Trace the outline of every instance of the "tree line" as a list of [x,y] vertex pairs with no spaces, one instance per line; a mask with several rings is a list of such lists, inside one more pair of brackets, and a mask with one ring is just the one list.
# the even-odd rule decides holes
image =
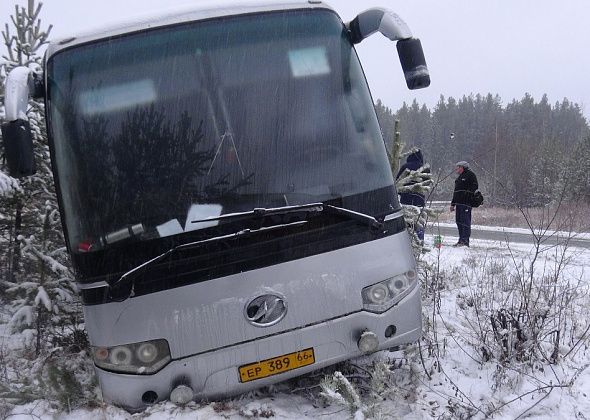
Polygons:
[[582,200],[590,203],[590,129],[579,105],[565,99],[552,105],[545,94],[538,102],[528,93],[520,100],[515,99],[505,105],[497,94],[464,96],[459,99],[441,96],[437,104],[432,109],[415,101],[409,105],[405,103],[396,111],[386,107],[379,99],[375,105],[386,144],[390,144],[395,132],[394,124],[397,119],[400,123],[399,131],[406,146],[420,147],[439,182],[433,193],[434,198],[447,199],[453,187],[451,172],[455,162],[462,160],[470,162],[480,181],[480,187],[489,203],[506,206],[542,206],[557,200]]

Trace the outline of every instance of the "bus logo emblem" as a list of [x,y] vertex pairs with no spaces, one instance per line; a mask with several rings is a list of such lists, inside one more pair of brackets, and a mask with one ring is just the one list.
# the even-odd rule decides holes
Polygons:
[[273,294],[265,294],[257,297],[251,300],[246,306],[244,310],[244,314],[248,322],[253,325],[259,327],[266,327],[271,326],[277,323],[286,315],[287,309],[286,301],[281,296]]

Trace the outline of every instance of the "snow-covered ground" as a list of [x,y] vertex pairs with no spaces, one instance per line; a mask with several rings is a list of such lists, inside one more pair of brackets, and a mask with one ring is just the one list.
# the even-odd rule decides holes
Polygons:
[[[472,225],[472,229],[475,230],[495,232],[514,233],[530,235],[531,234],[531,230],[527,228],[513,228],[501,226]],[[538,232],[535,230],[536,234],[542,233],[545,237],[554,236],[558,236],[566,238],[573,237],[580,239],[590,239],[590,233],[575,233],[563,231],[546,230],[544,229]],[[434,229],[437,226],[446,227],[456,229],[456,223],[441,223],[432,223]]]
[[[398,352],[381,352],[337,366],[355,387],[359,397],[355,405],[341,404],[334,400],[327,401],[321,395],[320,383],[324,376],[333,372],[324,371],[226,401],[193,403],[181,408],[166,402],[132,415],[121,409],[106,405],[96,408],[79,408],[69,412],[56,410],[50,402],[41,400],[15,407],[10,413],[10,419],[168,419],[208,419],[277,418],[284,419],[399,418],[410,419],[517,418],[590,418],[590,357],[584,332],[588,324],[588,273],[586,267],[590,267],[590,251],[574,248],[549,250],[535,261],[534,278],[550,279],[558,270],[561,274],[559,282],[551,284],[566,306],[559,315],[564,318],[570,339],[559,347],[559,357],[551,361],[514,359],[509,363],[502,362],[499,354],[492,353],[500,347],[503,340],[495,341],[489,337],[477,337],[486,329],[481,327],[497,308],[509,307],[516,297],[506,292],[506,277],[501,273],[510,273],[524,261],[522,276],[532,262],[532,245],[473,240],[471,248],[453,248],[456,238],[446,237],[440,249],[434,249],[424,257],[430,267],[423,283],[424,321],[425,336],[421,343]],[[544,347],[551,337],[539,337],[541,355],[549,355],[552,349]],[[485,340],[490,344],[486,349],[480,348],[478,339]],[[514,339],[513,331],[504,331],[498,333]],[[433,238],[427,235],[426,242],[432,244]],[[15,339],[5,335],[4,342]]]

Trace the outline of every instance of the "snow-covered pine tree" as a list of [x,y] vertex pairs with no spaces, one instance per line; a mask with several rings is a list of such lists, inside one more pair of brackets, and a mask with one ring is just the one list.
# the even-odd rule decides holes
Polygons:
[[[4,173],[0,167],[0,197],[7,199],[13,195],[14,193],[21,192],[18,181]],[[4,86],[6,74],[5,67],[6,69],[6,60],[0,58],[0,98],[4,98]],[[2,213],[4,209],[0,207],[0,232],[2,231],[6,228],[7,220],[7,214]],[[4,120],[5,111],[3,101],[0,99],[0,121]],[[3,235],[0,233],[0,244],[3,244]],[[2,136],[0,131],[0,144],[2,141]],[[2,272],[0,268],[0,276]]]
[[[424,243],[418,236],[417,231],[424,230],[428,217],[432,218],[436,216],[436,212],[428,208],[409,205],[402,205],[404,216],[415,254],[418,256],[423,253],[428,252],[429,248],[425,247]],[[406,170],[396,179],[396,188],[399,193],[413,192],[426,195],[432,188],[433,182],[429,164],[426,164],[414,171]],[[400,167],[400,160],[415,152],[417,148],[412,148],[404,152],[403,151],[405,144],[402,142],[399,130],[399,121],[395,120],[395,131],[390,149],[390,164],[393,176],[396,176]]]
[[[68,267],[69,261],[65,251],[51,169],[44,115],[44,104],[40,101],[31,101],[28,116],[33,134],[37,173],[33,176],[20,180],[21,191],[9,199],[0,199],[0,213],[9,215],[9,247],[2,247],[3,259],[7,265],[1,288],[13,311],[11,326],[20,329],[32,329],[30,336],[36,338],[36,351],[40,352],[46,328],[61,321],[61,317],[74,310],[71,305],[73,294],[72,272]],[[7,72],[17,66],[26,66],[35,71],[40,71],[42,57],[39,53],[45,44],[52,27],[43,28],[40,16],[42,5],[34,0],[28,0],[27,7],[15,6],[15,11],[11,18],[12,27],[7,24],[2,32],[6,51],[3,56]]]
[[[3,151],[0,146],[0,280],[6,278],[8,264],[6,259],[9,253],[5,251],[9,248],[9,237],[8,233],[10,225],[9,219],[9,215],[3,205],[1,200],[7,200],[13,195],[15,188],[18,184],[17,181],[10,177],[2,171],[3,155]],[[0,57],[0,121],[4,121],[5,115],[4,99],[6,72],[6,66],[7,62],[4,58]],[[2,144],[2,135],[0,131],[0,145]],[[3,296],[0,292],[0,303],[1,305]]]
[[400,122],[396,119],[394,123],[394,132],[390,149],[389,160],[390,158],[390,165],[392,172],[393,176],[395,177],[399,170],[400,166],[400,160],[402,151],[405,145],[401,140],[401,135],[399,129]]

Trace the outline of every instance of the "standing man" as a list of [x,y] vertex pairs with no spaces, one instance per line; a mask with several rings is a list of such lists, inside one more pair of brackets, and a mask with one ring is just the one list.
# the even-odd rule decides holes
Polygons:
[[450,208],[451,212],[456,211],[456,222],[459,233],[459,241],[453,246],[465,246],[469,247],[469,240],[471,232],[471,221],[472,203],[475,191],[478,189],[478,183],[476,175],[470,170],[468,162],[459,160],[456,164],[455,172],[459,175],[455,181],[455,186]]

